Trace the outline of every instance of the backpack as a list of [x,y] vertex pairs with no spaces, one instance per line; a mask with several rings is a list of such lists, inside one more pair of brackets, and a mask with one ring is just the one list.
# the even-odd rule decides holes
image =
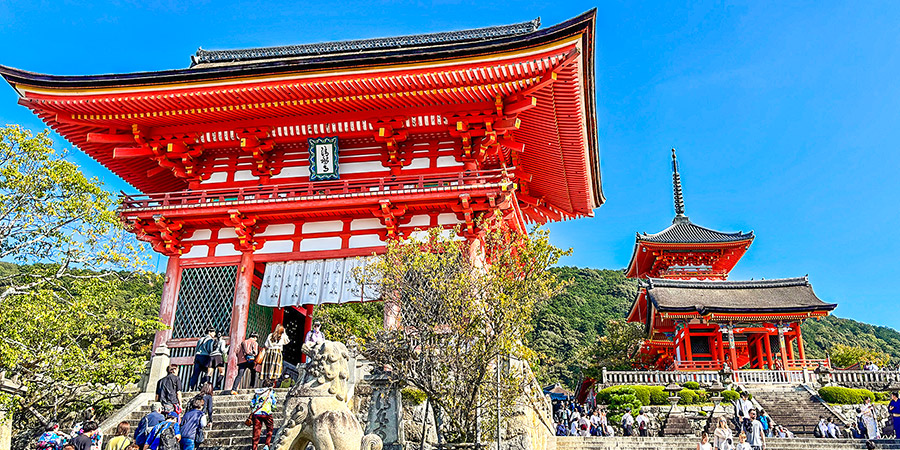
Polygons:
[[179,450],[180,448],[178,440],[176,438],[174,427],[170,424],[160,431],[160,441],[157,450]]
[[824,437],[822,434],[821,430],[818,425],[816,425],[813,432],[814,437],[818,438],[822,438]]
[[646,421],[642,420],[639,423],[639,430],[646,430]]

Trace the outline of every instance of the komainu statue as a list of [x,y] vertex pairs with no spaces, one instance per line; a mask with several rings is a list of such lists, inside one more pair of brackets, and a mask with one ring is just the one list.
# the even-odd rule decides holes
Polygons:
[[310,358],[305,375],[289,392],[284,406],[285,418],[275,438],[275,450],[305,450],[308,444],[312,443],[317,450],[382,450],[382,439],[375,434],[364,435],[358,420],[348,407],[347,394],[349,373],[348,364],[349,356],[346,346],[339,342],[325,341],[317,344],[305,343],[301,350]]

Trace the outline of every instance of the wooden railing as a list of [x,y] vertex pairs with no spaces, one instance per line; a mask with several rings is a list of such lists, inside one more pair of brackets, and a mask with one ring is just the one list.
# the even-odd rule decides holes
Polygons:
[[441,175],[405,175],[390,177],[354,179],[233,188],[203,189],[164,193],[132,195],[122,194],[121,210],[130,210],[194,206],[216,206],[223,203],[258,201],[287,201],[311,198],[381,195],[388,193],[415,190],[442,190],[450,188],[468,188],[486,184],[511,181],[512,176],[503,174],[502,170],[490,170]]
[[801,360],[789,360],[787,364],[787,369],[792,370],[801,370],[805,368],[807,369],[814,370],[820,366],[824,368],[831,368],[830,360],[826,359],[807,359]]
[[635,384],[658,385],[667,385],[671,383],[679,384],[691,381],[707,384],[717,381],[721,382],[723,381],[719,372],[713,371],[692,371],[688,372],[680,371],[602,371],[600,383],[604,385]]
[[715,361],[681,361],[679,362],[675,362],[675,366],[676,370],[691,371],[697,370],[704,371],[720,371],[723,367],[723,363]]
[[795,385],[809,382],[809,376],[807,371],[806,375],[803,370],[740,370],[733,373],[733,382],[741,384],[791,384]]

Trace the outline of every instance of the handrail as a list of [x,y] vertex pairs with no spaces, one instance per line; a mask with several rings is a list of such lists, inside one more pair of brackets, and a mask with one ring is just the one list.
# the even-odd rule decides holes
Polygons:
[[207,205],[213,206],[217,203],[268,200],[283,200],[311,196],[327,196],[361,194],[418,189],[426,189],[474,186],[505,181],[510,181],[513,176],[499,168],[498,170],[464,172],[442,175],[402,175],[387,177],[323,181],[230,188],[218,188],[147,194],[123,195],[120,210],[127,210],[192,205]]

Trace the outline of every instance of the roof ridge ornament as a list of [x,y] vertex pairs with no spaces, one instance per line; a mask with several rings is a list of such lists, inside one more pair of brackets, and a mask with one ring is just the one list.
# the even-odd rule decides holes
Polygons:
[[675,149],[673,147],[672,151],[673,189],[675,210],[676,214],[675,218],[673,219],[673,223],[688,223],[689,219],[685,214],[685,209],[682,190],[680,175],[678,171],[678,166]]

